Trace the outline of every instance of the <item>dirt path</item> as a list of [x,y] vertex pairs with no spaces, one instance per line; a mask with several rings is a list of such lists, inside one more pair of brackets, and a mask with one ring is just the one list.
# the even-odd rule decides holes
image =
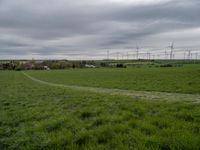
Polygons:
[[157,92],[151,91],[153,92],[143,91],[126,90],[118,89],[100,88],[94,87],[90,87],[74,85],[68,85],[53,83],[41,80],[38,79],[31,76],[24,72],[23,73],[25,76],[33,81],[38,82],[38,83],[50,86],[61,87],[63,87],[76,90],[87,91],[99,93],[103,93],[113,95],[122,95],[134,97],[134,98],[154,100],[165,100],[182,101],[195,102],[199,103],[200,101],[200,95],[198,94],[189,94],[173,93],[161,92]]

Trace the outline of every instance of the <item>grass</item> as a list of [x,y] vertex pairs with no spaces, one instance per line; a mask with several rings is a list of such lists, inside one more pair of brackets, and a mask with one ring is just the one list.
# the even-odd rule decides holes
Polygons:
[[[0,149],[78,149],[82,150],[95,149],[139,149],[184,150],[200,149],[200,104],[187,101],[182,102],[151,100],[153,101],[136,99],[126,96],[101,94],[76,90],[72,90],[65,88],[52,87],[40,84],[29,79],[20,72],[13,72],[5,71],[0,73]],[[40,74],[42,79],[45,73],[48,80],[55,81],[60,81],[67,83],[68,79],[64,80],[64,76],[67,78],[73,74],[77,77],[76,73],[80,74],[84,76],[91,74],[94,70],[73,70],[70,75],[70,70],[66,71],[34,72],[30,72],[30,74],[38,77]],[[96,72],[97,77],[99,72],[105,74],[112,72],[112,74],[121,73],[127,71],[128,75],[133,74],[134,70],[111,70],[101,69]],[[178,70],[175,74],[182,71]],[[138,69],[134,72],[140,72]],[[183,70],[188,70],[185,67]],[[61,73],[65,74],[62,77]],[[53,77],[54,73],[55,79]]]
[[200,94],[200,65],[186,65],[183,67],[161,68],[129,68],[119,69],[115,68],[111,69],[109,68],[103,69],[96,68],[98,69],[84,69],[56,70],[47,72],[43,71],[33,71],[29,72],[30,75],[39,79],[46,81],[57,83],[73,85],[89,86],[94,87],[114,88],[131,90],[148,91],[154,91],[178,93],[185,93]]

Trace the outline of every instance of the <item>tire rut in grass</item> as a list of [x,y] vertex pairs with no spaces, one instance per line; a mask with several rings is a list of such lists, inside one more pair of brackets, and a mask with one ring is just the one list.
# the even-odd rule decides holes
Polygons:
[[88,91],[90,92],[101,93],[112,95],[119,95],[130,96],[136,99],[140,99],[159,100],[166,100],[190,102],[199,103],[200,101],[200,95],[198,94],[188,94],[176,93],[158,92],[150,91],[152,92],[146,91],[136,91],[132,90],[114,89],[106,88],[92,87],[73,85],[69,85],[53,83],[41,80],[33,77],[24,72],[22,72],[26,77],[38,83],[50,86],[61,87],[63,87],[75,90]]

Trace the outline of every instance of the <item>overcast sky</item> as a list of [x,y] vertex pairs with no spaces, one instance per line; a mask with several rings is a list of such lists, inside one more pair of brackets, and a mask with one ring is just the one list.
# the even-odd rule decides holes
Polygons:
[[200,0],[0,0],[0,59],[41,58],[55,58],[78,59],[97,58],[106,54],[107,48],[112,52],[120,51],[122,53],[127,51],[128,49],[134,52],[136,43],[144,50],[165,49],[173,41],[175,41],[175,49],[196,49],[200,48]]

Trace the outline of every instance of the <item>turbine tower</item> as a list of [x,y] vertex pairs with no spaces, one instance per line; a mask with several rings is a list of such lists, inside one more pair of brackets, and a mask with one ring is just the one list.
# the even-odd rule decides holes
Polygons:
[[109,50],[107,50],[107,60],[109,60],[109,54],[110,56]]
[[196,51],[195,56],[196,61],[198,58],[198,53]]
[[169,58],[167,56],[167,51],[165,49],[165,59]]
[[191,50],[188,50],[188,58],[190,61],[191,57]]
[[184,51],[184,61],[186,58],[186,53]]
[[170,54],[170,59],[173,59],[173,55],[174,47],[174,40],[171,45],[168,47],[171,49]]
[[136,43],[136,58],[139,59],[139,47]]
[[117,52],[117,60],[119,60],[119,52]]
[[129,58],[129,53],[127,51],[127,61]]

